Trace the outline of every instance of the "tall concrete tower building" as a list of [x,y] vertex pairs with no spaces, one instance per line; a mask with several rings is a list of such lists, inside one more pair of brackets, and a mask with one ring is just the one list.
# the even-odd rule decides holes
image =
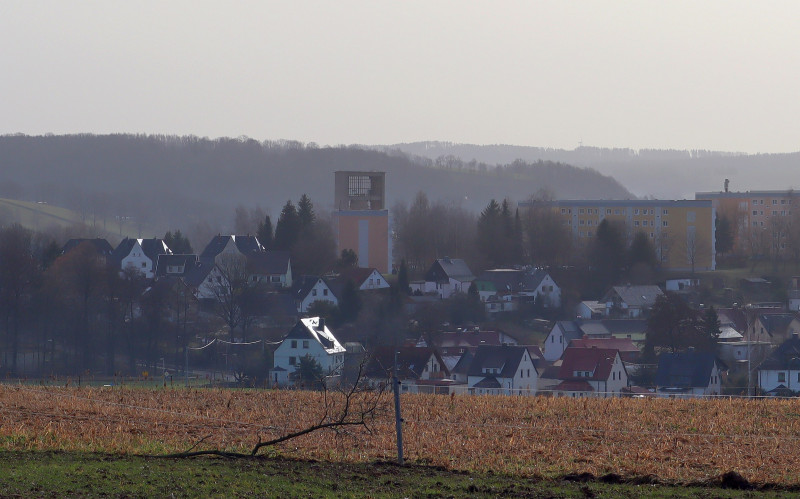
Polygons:
[[385,179],[385,172],[345,171],[335,171],[334,222],[339,252],[345,249],[351,249],[358,255],[358,267],[374,267],[384,274],[392,271],[391,267],[388,212],[386,208]]

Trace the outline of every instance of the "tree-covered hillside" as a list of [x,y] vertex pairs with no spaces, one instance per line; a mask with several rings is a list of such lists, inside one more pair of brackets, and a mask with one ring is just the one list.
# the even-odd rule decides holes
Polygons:
[[544,188],[560,198],[627,198],[631,194],[616,181],[593,170],[550,162],[514,163],[502,168],[486,169],[477,164],[443,165],[397,152],[382,152],[354,146],[325,148],[288,141],[257,141],[246,138],[209,138],[135,135],[92,135],[36,136],[12,135],[0,137],[0,197],[45,202],[74,209],[82,214],[111,219],[121,217],[152,228],[153,233],[143,236],[161,235],[165,229],[203,224],[217,230],[230,229],[236,206],[260,206],[275,217],[287,199],[295,199],[306,192],[322,211],[332,206],[334,170],[375,170],[387,172],[387,194],[389,208],[397,201],[410,201],[418,191],[425,191],[430,198],[456,203],[477,213],[491,198],[523,200]]

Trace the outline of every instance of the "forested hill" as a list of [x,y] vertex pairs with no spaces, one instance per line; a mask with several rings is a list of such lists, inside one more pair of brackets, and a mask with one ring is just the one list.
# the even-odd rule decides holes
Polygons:
[[325,148],[288,141],[258,141],[247,139],[127,135],[10,136],[0,136],[0,197],[46,202],[102,217],[131,217],[158,231],[203,223],[216,230],[230,230],[236,206],[254,207],[258,205],[275,218],[287,199],[297,200],[303,192],[308,194],[320,211],[329,210],[333,202],[333,172],[337,170],[375,170],[387,172],[388,207],[399,201],[410,202],[418,191],[425,191],[430,198],[452,201],[472,210],[480,210],[493,198],[526,199],[543,188],[562,198],[629,198],[631,194],[616,181],[593,170],[550,162],[516,163],[503,167],[486,169],[485,165],[456,163],[436,166],[433,161],[417,158],[398,152],[383,152],[354,146]]
[[509,145],[479,145],[444,142],[417,142],[380,146],[382,150],[398,150],[409,154],[428,158],[439,163],[451,161],[456,158],[462,161],[476,161],[492,165],[505,163],[518,159],[533,163],[538,160],[562,162],[577,166],[591,168],[620,180],[636,197],[651,196],[670,199],[693,198],[696,191],[721,191],[726,178],[730,179],[730,188],[735,191],[800,188],[795,182],[797,166],[800,162],[800,153],[751,154],[706,150],[647,149],[579,147],[573,150]]

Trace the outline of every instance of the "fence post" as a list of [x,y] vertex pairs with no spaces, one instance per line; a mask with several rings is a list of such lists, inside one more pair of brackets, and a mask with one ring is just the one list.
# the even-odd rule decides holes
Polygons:
[[402,434],[402,422],[400,406],[400,382],[398,378],[398,369],[397,365],[398,353],[396,350],[394,356],[393,378],[392,382],[393,386],[395,409],[396,431],[397,436],[398,464],[402,466],[404,464]]

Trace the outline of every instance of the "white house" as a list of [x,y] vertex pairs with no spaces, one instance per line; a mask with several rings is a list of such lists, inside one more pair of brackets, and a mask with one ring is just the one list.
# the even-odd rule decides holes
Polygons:
[[533,296],[536,300],[541,302],[545,308],[559,308],[561,305],[561,290],[546,270],[538,269],[533,272],[524,274],[523,284],[523,288],[520,292],[520,296]]
[[217,235],[207,244],[199,258],[201,260],[217,260],[217,263],[221,263],[218,259],[226,256],[235,255],[248,256],[254,254],[262,253],[264,248],[255,236],[249,235],[238,236],[236,235]]
[[418,291],[425,294],[434,293],[443,299],[448,298],[455,293],[461,292],[466,293],[475,277],[462,259],[441,258],[436,260],[426,274],[424,281],[415,281],[410,283],[410,287],[412,291]]
[[575,313],[578,318],[591,319],[598,319],[604,316],[606,311],[605,303],[597,301],[586,300],[588,301],[583,301],[576,306]]
[[794,333],[791,338],[780,345],[758,366],[758,385],[761,391],[770,395],[793,395],[800,391],[800,335]]
[[656,299],[664,294],[658,286],[652,285],[628,285],[626,286],[614,286],[608,291],[601,301],[606,304],[606,315],[611,316],[618,314],[626,318],[636,318],[643,315],[652,308],[655,303]]
[[378,270],[374,268],[356,267],[349,267],[351,268],[342,269],[337,276],[333,276],[334,279],[341,281],[351,280],[359,291],[366,291],[382,289],[388,289],[390,286],[388,282]]
[[187,286],[193,289],[196,298],[203,300],[217,299],[224,295],[227,288],[229,291],[229,283],[223,272],[219,268],[213,261],[198,261],[194,263],[190,269],[186,270],[185,274],[183,278]]
[[135,239],[125,238],[117,247],[111,255],[112,260],[117,262],[121,270],[130,269],[134,269],[143,274],[145,278],[152,279],[155,275],[155,266],[158,259],[159,255],[165,254],[170,255],[172,253],[162,239]]
[[787,292],[788,306],[788,310],[795,312],[800,311],[800,290],[790,290]]
[[602,348],[580,348],[570,347],[564,353],[562,362],[559,372],[559,378],[563,381],[553,388],[553,396],[584,397],[588,396],[603,397],[621,396],[622,390],[628,386],[628,375],[618,350]]
[[327,302],[333,306],[338,306],[338,299],[335,295],[324,279],[317,276],[304,276],[295,282],[295,288],[293,292],[294,299],[297,305],[297,311],[303,313],[308,312],[310,306],[317,301],[322,301]]
[[577,322],[573,321],[557,321],[546,338],[543,347],[543,351],[544,359],[551,362],[559,360],[567,348],[571,340],[582,338],[583,334]]
[[546,270],[542,269],[508,269],[503,268],[484,271],[476,282],[482,301],[488,301],[491,296],[508,297],[507,301],[511,301],[511,295],[515,298],[522,297],[522,300],[537,300],[544,308],[557,308],[561,306],[561,290]]
[[246,255],[246,260],[248,279],[251,283],[266,283],[275,288],[291,288],[293,284],[290,256],[289,251],[266,251],[258,253],[253,253]]
[[285,370],[290,383],[300,363],[301,358],[310,356],[322,369],[323,374],[327,377],[341,375],[346,350],[338,341],[325,324],[324,319],[317,317],[300,319],[297,323],[287,334],[274,353],[274,367],[271,373],[271,380],[278,368]]
[[538,372],[534,364],[533,358],[526,347],[504,345],[502,346],[481,346],[477,348],[467,370],[467,383],[469,392],[478,395],[500,394],[507,395],[535,395],[537,388]]

